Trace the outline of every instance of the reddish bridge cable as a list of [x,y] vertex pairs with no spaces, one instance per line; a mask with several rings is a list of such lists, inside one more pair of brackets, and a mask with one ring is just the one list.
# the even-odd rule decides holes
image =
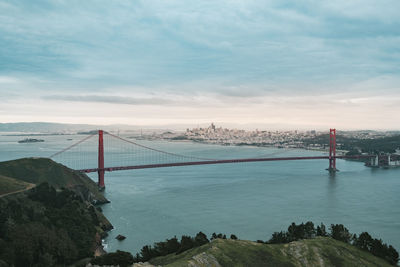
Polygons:
[[[228,159],[222,160],[196,157],[177,154],[156,149],[128,140],[122,138],[106,132],[104,132],[112,137],[145,149],[155,152],[161,153],[164,155],[168,155],[183,158],[194,159],[201,160],[201,161],[166,163],[147,164],[143,164],[131,166],[121,166],[97,168],[92,168],[80,169],[77,171],[86,172],[96,172],[100,170],[109,171],[123,170],[152,168],[167,167],[179,166],[200,165],[217,164],[230,163],[251,162],[270,161],[293,160],[325,159],[335,159],[366,158],[375,157],[375,155],[367,155],[345,156],[338,156],[334,155],[326,156],[319,156],[297,157],[272,157],[266,158],[262,157],[250,158]],[[54,157],[80,144],[98,134],[93,134],[88,136],[76,143],[54,154],[49,158]]]
[[172,156],[176,156],[177,157],[194,159],[210,161],[216,159],[205,158],[199,157],[189,156],[173,153],[160,150],[156,149],[143,145],[137,143],[120,137],[107,132],[103,132],[113,137],[129,143],[146,149],[157,152]]
[[52,154],[49,158],[52,158],[64,152],[65,152],[70,149],[80,144],[94,136],[98,134],[96,133],[97,134],[92,134],[88,136],[74,144],[73,144],[66,148],[56,153]]

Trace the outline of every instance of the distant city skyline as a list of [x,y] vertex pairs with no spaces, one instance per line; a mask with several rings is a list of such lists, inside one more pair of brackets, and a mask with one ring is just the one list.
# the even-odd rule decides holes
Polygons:
[[161,1],[152,0],[140,1],[4,1],[0,1],[0,122],[34,122],[38,121],[91,124],[124,124],[146,126],[158,126],[179,125],[188,127],[199,124],[236,125],[246,128],[303,129],[328,129],[332,127],[343,130],[365,129],[400,130],[397,123],[400,106],[400,2],[395,0],[381,1],[366,0],[362,1],[239,1],[227,0],[188,2],[183,0]]

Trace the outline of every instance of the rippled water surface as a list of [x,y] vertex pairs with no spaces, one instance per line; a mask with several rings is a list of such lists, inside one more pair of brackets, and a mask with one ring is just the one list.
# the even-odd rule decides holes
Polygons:
[[[182,234],[195,235],[199,230],[209,234],[213,232],[233,233],[242,239],[268,239],[274,231],[284,230],[290,223],[311,220],[317,223],[342,223],[355,233],[367,231],[400,249],[400,169],[371,169],[358,162],[339,160],[337,164],[340,171],[333,176],[325,170],[328,162],[324,160],[312,160],[308,161],[270,162],[193,166],[123,171],[106,173],[106,188],[105,195],[112,202],[102,206],[104,213],[115,227],[106,240],[108,251],[114,251],[118,249],[136,252],[144,245]],[[321,155],[321,152],[248,147],[231,147],[180,142],[140,141],[144,144],[173,152],[213,158],[242,158],[256,156],[288,156]],[[46,136],[38,138],[45,139],[44,143],[17,144],[21,137],[7,136],[0,136],[0,161],[29,156],[47,156],[81,138],[83,136]],[[119,233],[128,237],[121,242],[114,239]],[[91,175],[91,179],[97,180],[96,174]]]

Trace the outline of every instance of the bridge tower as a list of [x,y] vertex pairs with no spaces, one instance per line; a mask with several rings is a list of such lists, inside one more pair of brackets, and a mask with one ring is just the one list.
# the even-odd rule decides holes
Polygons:
[[99,130],[98,133],[98,176],[98,185],[101,190],[102,190],[105,188],[104,179],[105,172],[104,167],[104,151],[103,134],[103,130]]
[[330,144],[329,151],[329,167],[327,170],[331,172],[335,172],[337,171],[336,166],[336,129],[330,129],[329,146]]

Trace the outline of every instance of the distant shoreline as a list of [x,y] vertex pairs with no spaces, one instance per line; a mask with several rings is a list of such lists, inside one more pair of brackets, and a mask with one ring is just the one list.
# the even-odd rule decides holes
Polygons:
[[72,135],[76,135],[78,134],[66,133],[34,133],[30,134],[22,133],[20,134],[3,134],[0,136],[13,136],[17,137],[30,136],[55,136]]
[[[189,140],[191,139],[182,140],[162,139],[158,139],[170,142],[184,142],[189,143],[187,142],[195,143],[211,145],[226,146],[232,146],[241,147],[239,146],[258,148],[272,148],[279,149],[296,150],[315,151],[329,153],[329,149],[325,149],[317,148],[316,149],[300,147],[279,147],[272,145],[267,145],[247,144],[231,144],[215,143],[203,141]],[[348,152],[347,150],[336,150],[337,154],[338,153],[344,154]],[[146,140],[148,139],[143,139]]]

